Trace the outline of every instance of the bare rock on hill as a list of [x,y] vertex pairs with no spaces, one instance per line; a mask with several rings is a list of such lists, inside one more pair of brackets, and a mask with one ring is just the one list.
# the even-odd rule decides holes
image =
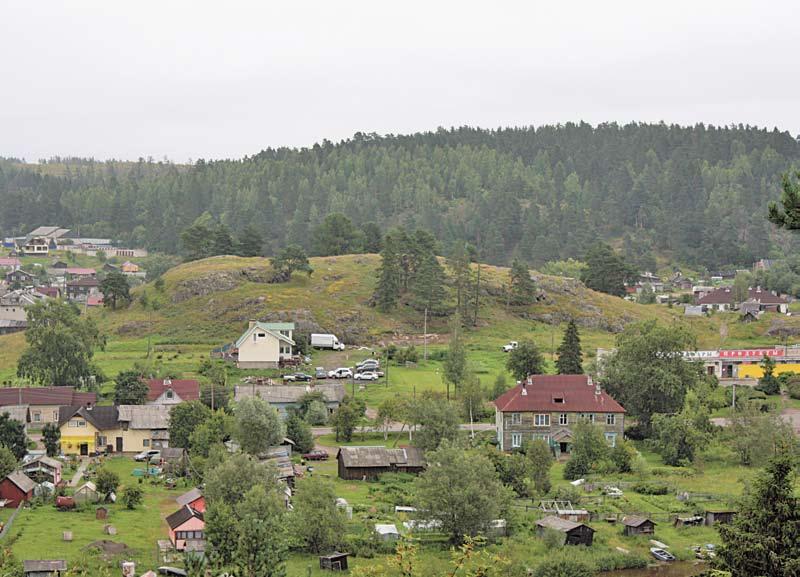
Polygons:
[[121,336],[135,336],[144,335],[147,331],[149,324],[147,321],[133,321],[121,325],[117,330],[117,334]]
[[364,344],[368,342],[369,338],[369,333],[366,322],[361,312],[354,311],[336,318],[336,333],[342,342],[349,344]]
[[181,281],[176,287],[171,300],[175,303],[180,303],[195,297],[204,296],[220,291],[225,291],[230,290],[238,286],[242,281],[242,275],[237,271],[217,271],[205,275],[192,278]]

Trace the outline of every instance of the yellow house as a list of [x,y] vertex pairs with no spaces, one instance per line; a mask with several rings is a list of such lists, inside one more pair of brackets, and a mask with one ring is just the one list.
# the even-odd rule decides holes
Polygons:
[[119,406],[62,407],[59,421],[61,434],[61,449],[63,454],[89,455],[104,452],[138,452],[151,448],[160,448],[168,446],[169,406],[147,405],[123,405]]
[[107,431],[112,431],[118,427],[118,412],[116,406],[92,406],[78,407],[62,406],[59,410],[59,427],[61,434],[61,452],[66,455],[91,455],[106,449]]

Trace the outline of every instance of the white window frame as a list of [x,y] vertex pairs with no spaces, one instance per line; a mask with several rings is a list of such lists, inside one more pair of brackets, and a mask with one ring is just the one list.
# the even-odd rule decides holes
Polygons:
[[548,434],[539,434],[535,433],[531,436],[534,441],[539,440],[546,442],[549,446],[550,442],[550,435]]
[[606,416],[606,424],[609,425],[616,425],[616,415],[613,413],[607,413]]
[[607,432],[609,433],[605,433],[605,437],[606,441],[609,445],[612,448],[616,446],[617,433],[613,432]]
[[511,436],[511,448],[520,448],[522,445],[522,434],[520,433],[512,433]]
[[559,425],[568,425],[569,423],[569,417],[567,413],[561,413],[559,416]]
[[511,425],[520,425],[522,422],[521,413],[517,412],[513,412],[515,413],[511,413]]
[[150,447],[150,439],[143,439],[143,447],[148,448]]
[[534,414],[534,427],[550,427],[550,413],[544,413],[542,414]]

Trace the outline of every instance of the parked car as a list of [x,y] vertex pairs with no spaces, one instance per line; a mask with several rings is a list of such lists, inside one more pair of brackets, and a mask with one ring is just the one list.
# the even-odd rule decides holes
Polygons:
[[324,367],[316,367],[315,372],[315,378],[318,379],[326,379],[328,375],[327,372]]
[[152,457],[157,455],[160,456],[160,450],[151,449],[150,450],[146,450],[139,453],[134,457],[134,461],[142,462],[149,461]]
[[341,379],[348,378],[352,378],[353,374],[352,370],[348,368],[338,368],[328,372],[328,377],[331,378]]
[[373,381],[378,380],[379,377],[377,373],[372,371],[363,371],[365,372],[360,372],[355,375],[354,379],[359,380],[364,380]]
[[663,549],[654,547],[650,549],[650,551],[653,557],[660,561],[671,562],[676,560],[675,556]]
[[149,457],[148,462],[151,465],[155,465],[157,466],[161,464],[162,460],[160,451],[158,451],[154,454]]
[[502,347],[503,352],[510,352],[518,348],[518,342],[516,341],[510,341],[510,342]]
[[312,376],[307,374],[298,372],[293,374],[285,375],[282,377],[284,381],[291,382],[307,382],[312,380],[313,378]]
[[373,368],[375,369],[379,368],[380,364],[379,360],[370,358],[363,361],[357,364],[356,367],[358,369],[366,369]]
[[188,575],[187,572],[182,569],[167,566],[163,566],[158,568],[158,574],[167,576],[172,577],[185,577]]
[[313,450],[309,452],[302,455],[302,458],[306,460],[316,461],[319,460],[328,460],[329,456],[327,452],[322,450]]

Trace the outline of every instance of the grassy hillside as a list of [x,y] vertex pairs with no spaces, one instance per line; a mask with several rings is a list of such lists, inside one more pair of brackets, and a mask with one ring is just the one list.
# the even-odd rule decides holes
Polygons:
[[[251,320],[293,320],[304,330],[336,333],[349,344],[422,343],[424,315],[403,304],[387,315],[370,306],[378,255],[352,255],[312,259],[313,275],[296,274],[287,284],[268,284],[272,272],[267,258],[217,257],[181,265],[165,273],[161,292],[151,284],[134,289],[135,303],[126,310],[113,311],[102,309],[91,312],[109,338],[108,348],[97,356],[101,368],[111,375],[145,358],[149,339],[160,363],[174,371],[190,375],[213,347],[235,340]],[[507,307],[504,300],[509,269],[483,265],[481,271],[482,285],[478,326],[465,331],[471,357],[488,379],[502,369],[504,357],[498,350],[507,340],[533,339],[552,360],[552,350],[559,345],[565,319],[575,318],[580,326],[585,355],[591,360],[597,347],[612,347],[615,336],[627,323],[654,318],[664,323],[685,322],[697,333],[700,348],[727,346],[756,346],[783,342],[785,333],[800,332],[800,319],[770,315],[753,324],[741,324],[733,314],[697,319],[683,319],[680,308],[636,304],[587,289],[575,280],[534,274],[545,298],[530,307]],[[13,377],[16,360],[24,346],[23,334],[0,336],[0,379]],[[429,346],[434,350],[447,344],[448,318],[431,318],[428,324]],[[156,310],[142,305],[143,294],[149,302],[157,301]],[[437,380],[438,364],[427,367]],[[417,376],[409,376],[410,387]]]

